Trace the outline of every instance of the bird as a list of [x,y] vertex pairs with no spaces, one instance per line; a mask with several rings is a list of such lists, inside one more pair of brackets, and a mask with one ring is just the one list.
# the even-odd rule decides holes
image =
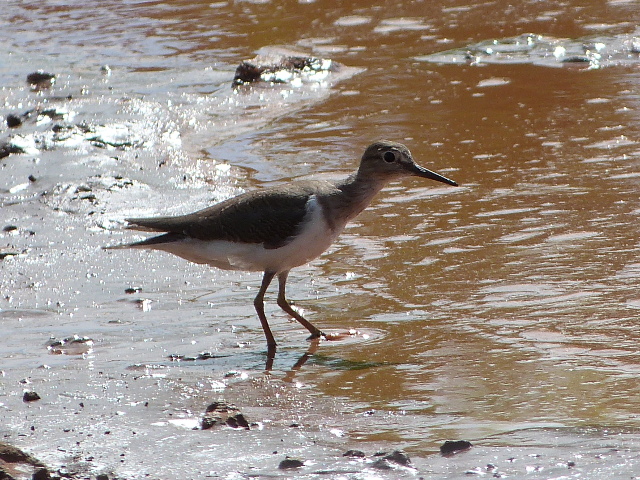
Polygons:
[[125,218],[129,229],[160,233],[138,242],[105,247],[109,249],[129,248],[158,250],[170,253],[194,263],[207,265],[225,270],[263,271],[262,283],[254,300],[254,306],[265,335],[269,354],[274,355],[277,344],[265,315],[264,306],[265,294],[273,279],[277,276],[279,286],[277,300],[278,306],[310,332],[309,340],[327,336],[293,308],[286,297],[286,283],[291,269],[307,263],[319,256],[331,246],[348,223],[368,206],[376,194],[389,182],[415,176],[457,186],[455,181],[418,165],[406,145],[388,140],[379,140],[366,147],[356,171],[345,179],[335,182],[320,179],[300,180],[246,192],[190,214],[144,218]]

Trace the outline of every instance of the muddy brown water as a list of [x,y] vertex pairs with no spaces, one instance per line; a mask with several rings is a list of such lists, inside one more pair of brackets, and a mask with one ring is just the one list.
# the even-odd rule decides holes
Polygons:
[[[640,61],[640,9],[635,1],[481,2],[174,1],[72,2],[8,1],[1,16],[0,91],[3,116],[54,107],[63,118],[33,117],[18,129],[0,125],[0,140],[11,139],[26,151],[0,159],[0,329],[0,430],[5,441],[19,446],[54,468],[124,478],[238,478],[294,475],[277,467],[286,455],[306,461],[295,473],[306,478],[468,478],[469,474],[533,478],[625,478],[640,475],[639,371]],[[460,182],[459,189],[410,180],[388,186],[324,256],[290,274],[289,295],[313,323],[330,332],[357,332],[342,342],[323,342],[307,356],[306,333],[277,310],[273,288],[268,295],[268,315],[280,347],[271,373],[264,373],[266,347],[252,304],[261,276],[208,269],[156,252],[105,252],[99,247],[137,238],[123,229],[123,217],[192,211],[248,189],[298,178],[344,175],[354,168],[365,145],[380,137],[406,142],[417,161]],[[276,45],[341,62],[344,70],[298,84],[233,91],[230,86],[237,63]],[[193,430],[212,401],[233,402],[254,426],[251,430]],[[375,452],[404,449],[415,468],[376,469]],[[35,92],[24,79],[38,68],[58,75],[52,88]],[[445,440],[470,440],[475,447],[452,457],[441,457],[437,450]],[[366,452],[365,460],[341,457],[349,448]],[[24,403],[23,391],[36,391],[42,400]],[[52,134],[56,121],[70,128]],[[88,124],[95,136],[81,135]]]

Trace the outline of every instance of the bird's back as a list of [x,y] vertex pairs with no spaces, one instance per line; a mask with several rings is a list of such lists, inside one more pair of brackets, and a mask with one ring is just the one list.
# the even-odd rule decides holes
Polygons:
[[188,215],[144,218],[131,218],[127,220],[133,229],[170,233],[167,239],[174,240],[181,236],[205,241],[218,240],[256,244],[263,244],[266,249],[278,248],[286,244],[297,234],[304,223],[307,212],[307,203],[312,195],[329,195],[338,189],[328,181],[295,181],[288,185],[251,191]]

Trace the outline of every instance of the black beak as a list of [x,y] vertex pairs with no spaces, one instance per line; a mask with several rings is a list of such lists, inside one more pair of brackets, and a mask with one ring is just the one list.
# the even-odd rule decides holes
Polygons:
[[429,170],[414,163],[410,164],[411,165],[406,165],[406,169],[412,174],[417,176],[434,180],[454,186],[458,186],[458,183],[435,172]]

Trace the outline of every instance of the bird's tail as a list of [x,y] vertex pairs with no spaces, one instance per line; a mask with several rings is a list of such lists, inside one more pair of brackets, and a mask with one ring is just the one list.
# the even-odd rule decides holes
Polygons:
[[132,243],[101,247],[106,250],[113,250],[133,248],[153,248],[163,244],[171,243],[185,239],[185,235],[176,233],[168,233],[152,237],[151,237],[141,241]]

